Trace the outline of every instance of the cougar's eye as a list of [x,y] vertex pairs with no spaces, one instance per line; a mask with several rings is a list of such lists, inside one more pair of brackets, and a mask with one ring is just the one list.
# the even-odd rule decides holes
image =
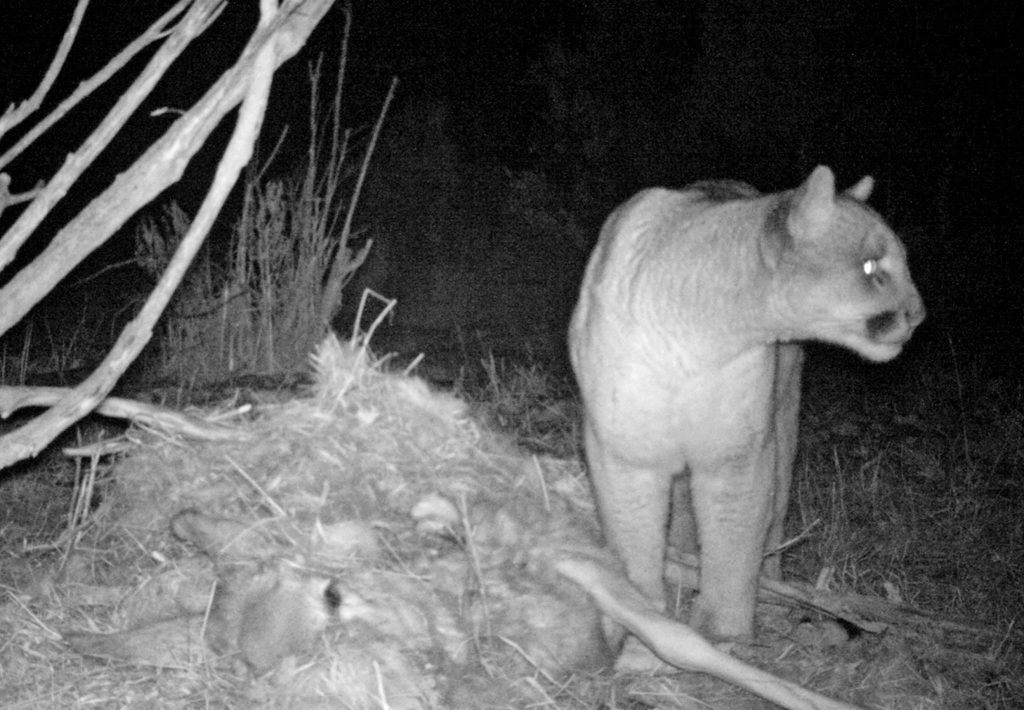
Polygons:
[[867,280],[876,286],[883,286],[886,280],[886,273],[881,264],[881,260],[877,258],[866,259],[862,263],[862,270]]

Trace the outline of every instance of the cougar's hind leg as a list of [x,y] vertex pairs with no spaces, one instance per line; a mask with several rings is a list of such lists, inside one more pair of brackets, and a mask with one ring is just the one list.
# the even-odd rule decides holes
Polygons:
[[588,464],[606,542],[625,564],[628,577],[654,602],[662,609],[665,604],[663,575],[666,529],[669,513],[671,474],[625,462],[608,453],[589,429],[585,435]]

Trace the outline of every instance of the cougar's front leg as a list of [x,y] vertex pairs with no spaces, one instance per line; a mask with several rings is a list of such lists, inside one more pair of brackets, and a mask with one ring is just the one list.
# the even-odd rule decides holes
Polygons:
[[752,638],[757,584],[766,537],[773,510],[772,504],[774,483],[773,468],[764,456],[742,456],[710,465],[693,464],[691,478],[691,494],[699,528],[700,548],[700,591],[691,610],[690,625],[714,638]]

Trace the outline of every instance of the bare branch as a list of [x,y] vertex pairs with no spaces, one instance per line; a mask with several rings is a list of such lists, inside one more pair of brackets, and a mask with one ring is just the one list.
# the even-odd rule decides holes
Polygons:
[[[194,439],[217,441],[245,439],[248,435],[244,430],[215,422],[206,421],[166,407],[117,397],[106,397],[96,408],[96,412],[104,416],[128,420],[173,435],[179,435]],[[72,389],[57,387],[0,387],[0,419],[6,418],[21,408],[52,406],[71,394]]]
[[46,117],[25,134],[19,141],[0,157],[0,169],[12,161],[37,139],[86,97],[107,81],[148,45],[168,35],[167,26],[193,0],[181,0],[177,4],[155,22],[141,35],[111,60],[91,78],[81,83],[78,88]]
[[2,215],[7,206],[21,203],[34,199],[44,188],[45,184],[41,181],[31,190],[21,193],[15,194],[10,192],[10,185],[11,179],[9,175],[5,173],[0,173],[0,217]]
[[[78,31],[89,0],[79,0],[71,20],[54,57],[43,78],[33,94],[16,108],[12,102],[0,118],[0,138],[37,110],[52,86],[65,62]],[[7,163],[0,158],[0,168]]]
[[[106,147],[152,90],[170,65],[184,50],[192,40],[204,31],[223,5],[223,0],[198,0],[130,88],[113,107],[101,124],[75,154],[69,155],[64,164],[39,196],[20,216],[0,241],[0,273],[8,266],[26,240],[85,170]],[[136,52],[162,35],[163,29],[158,22],[134,43]],[[8,153],[25,148],[25,139],[37,137],[33,130]],[[95,82],[107,71],[117,71],[116,62],[112,62],[91,81]],[[84,93],[81,88],[67,101],[79,100],[96,86],[92,86]],[[60,115],[56,112],[46,119],[55,121]],[[0,322],[0,335],[8,329]],[[131,57],[121,53],[125,62]],[[47,290],[54,285],[55,281],[48,284]]]
[[[257,33],[235,66],[225,72],[190,111],[174,122],[167,132],[103,193],[95,199],[64,227],[38,257],[18,273],[0,292],[4,308],[0,315],[0,334],[4,333],[48,293],[50,289],[92,251],[99,247],[137,211],[181,177],[188,163],[220,121],[243,97],[256,52],[267,42],[274,41],[276,48],[275,59],[277,67],[300,49],[305,39],[330,7],[334,0],[290,0],[284,4],[276,22],[267,30]],[[34,202],[19,218],[19,222],[37,208]],[[63,170],[47,189],[51,189]],[[76,159],[73,155],[68,162],[73,164]],[[75,165],[72,172],[80,172]]]
[[[43,414],[25,426],[0,439],[0,467],[35,454],[56,437],[58,433],[96,408],[152,336],[152,329],[199,248],[243,167],[249,161],[266,106],[272,75],[278,65],[298,50],[334,0],[290,0],[271,20],[265,12],[275,4],[264,0],[260,26],[235,67],[227,72],[192,110],[176,122],[173,128],[86,210],[110,195],[133,205],[129,215],[138,208],[140,195],[152,197],[168,184],[163,180],[181,174],[189,157],[200,147],[221,116],[243,97],[244,101],[234,133],[217,170],[212,187],[160,281],[138,315],[126,328],[97,370]],[[68,244],[67,233],[86,235],[67,226],[54,241],[61,249],[48,248],[49,258],[39,258],[14,278],[21,283],[11,293],[18,296],[33,283],[23,278],[30,270],[52,279],[54,274],[64,275],[76,261],[66,254],[80,254],[74,243]],[[102,227],[112,232],[110,215]],[[123,216],[104,202],[103,206],[119,217]],[[75,221],[82,228],[82,214]],[[97,217],[95,209],[89,218]]]

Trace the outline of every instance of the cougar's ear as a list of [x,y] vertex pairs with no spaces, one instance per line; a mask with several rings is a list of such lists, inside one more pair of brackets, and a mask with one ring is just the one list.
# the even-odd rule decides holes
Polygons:
[[795,238],[814,237],[828,226],[835,208],[835,178],[831,170],[825,166],[817,166],[809,177],[795,192],[788,220],[789,231]]
[[860,181],[846,191],[846,194],[864,203],[869,198],[874,186],[874,179],[870,176],[864,176]]

